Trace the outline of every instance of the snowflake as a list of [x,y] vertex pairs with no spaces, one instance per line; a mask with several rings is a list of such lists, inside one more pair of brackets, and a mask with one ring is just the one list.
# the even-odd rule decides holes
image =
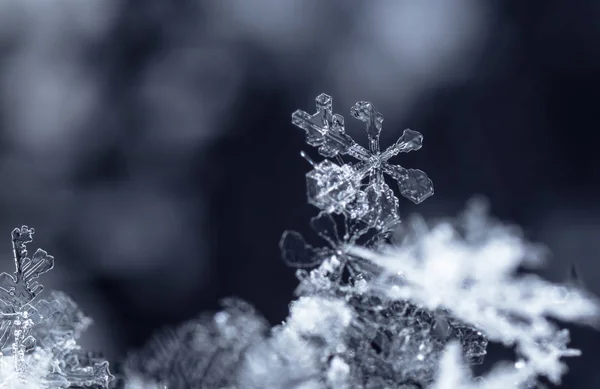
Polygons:
[[[398,200],[384,181],[384,174],[390,175],[398,184],[401,194],[416,203],[420,203],[433,194],[433,184],[425,173],[417,169],[407,169],[401,166],[390,164],[388,160],[399,153],[419,150],[422,146],[423,136],[418,132],[407,129],[396,143],[382,152],[380,148],[379,140],[384,116],[376,110],[372,103],[363,101],[357,102],[351,109],[352,116],[365,123],[369,146],[368,150],[361,146],[345,133],[344,119],[341,115],[332,113],[332,98],[325,94],[320,94],[316,99],[317,112],[312,115],[300,110],[293,113],[292,123],[306,132],[306,141],[309,145],[318,147],[319,153],[327,158],[337,157],[339,164],[326,160],[316,163],[307,158],[314,168],[307,176],[308,196],[309,202],[321,209],[331,213],[346,213],[349,217],[362,219],[370,225],[380,229],[391,228],[398,220]],[[344,154],[350,155],[360,161],[354,164],[344,163],[339,156]],[[367,188],[363,188],[362,181],[368,178]]]
[[54,258],[39,248],[30,258],[26,248],[27,243],[32,242],[33,229],[24,226],[13,230],[12,235],[13,250],[16,269],[14,274],[0,273],[0,387],[21,388],[62,389],[74,385],[82,387],[95,386],[106,388],[114,378],[108,370],[108,362],[93,354],[83,352],[75,341],[91,322],[77,307],[75,303],[63,293],[53,292],[50,300],[34,301],[44,288],[35,279],[53,268]]

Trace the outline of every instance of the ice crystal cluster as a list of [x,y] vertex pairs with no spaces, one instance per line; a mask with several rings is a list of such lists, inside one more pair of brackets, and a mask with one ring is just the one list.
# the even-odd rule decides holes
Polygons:
[[94,388],[107,388],[114,377],[108,371],[108,362],[102,360],[100,356],[82,350],[76,342],[83,331],[91,324],[91,320],[82,313],[72,299],[62,292],[51,292],[47,299],[36,299],[43,289],[36,279],[53,268],[55,259],[39,248],[29,258],[26,245],[32,241],[33,229],[24,226],[13,230],[12,239],[14,258],[16,268],[13,274],[0,273],[0,389],[58,389],[87,387]]
[[[368,102],[357,102],[351,109],[352,116],[365,124],[368,147],[363,147],[346,134],[342,115],[333,113],[331,97],[321,93],[316,99],[317,112],[313,114],[298,110],[292,114],[292,123],[306,133],[306,142],[326,158],[317,163],[303,153],[313,168],[306,176],[308,202],[320,210],[310,223],[323,245],[310,245],[299,232],[285,231],[280,242],[283,260],[297,269],[298,287],[287,320],[272,328],[249,304],[237,299],[224,300],[222,310],[213,315],[203,315],[175,329],[158,335],[141,351],[131,356],[126,364],[126,389],[425,389],[483,389],[532,388],[542,378],[558,384],[566,368],[560,358],[578,355],[580,351],[568,348],[569,332],[558,327],[553,320],[589,323],[599,315],[596,300],[579,288],[552,284],[522,270],[543,264],[542,249],[525,241],[516,228],[504,226],[488,217],[482,202],[474,202],[459,219],[429,226],[421,219],[400,223],[399,200],[387,182],[395,182],[401,195],[418,204],[434,193],[432,183],[424,172],[389,163],[393,156],[422,148],[423,135],[406,129],[396,143],[381,152],[379,139],[384,117]],[[489,340],[514,348],[519,359],[499,366],[484,377],[472,378],[468,365],[481,363]]]

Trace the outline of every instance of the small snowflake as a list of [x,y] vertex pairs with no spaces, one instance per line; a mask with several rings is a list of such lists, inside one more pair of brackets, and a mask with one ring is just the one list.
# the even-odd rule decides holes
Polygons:
[[[307,174],[308,192],[308,199],[310,203],[330,213],[344,213],[353,218],[360,218],[377,228],[386,228],[398,221],[397,199],[384,181],[384,174],[389,175],[398,183],[401,194],[416,203],[420,203],[433,194],[433,184],[425,173],[417,169],[407,169],[401,166],[390,164],[388,160],[399,153],[419,150],[422,146],[423,135],[407,128],[397,142],[382,152],[380,148],[379,140],[384,116],[376,110],[372,103],[364,101],[357,102],[351,109],[352,116],[365,123],[369,144],[368,150],[357,143],[345,133],[344,119],[341,115],[332,113],[332,98],[325,94],[320,94],[316,99],[317,112],[312,115],[298,109],[292,116],[292,123],[306,132],[306,141],[309,145],[317,147],[321,155],[328,158],[337,157],[339,164],[327,160],[317,164],[309,160],[314,165],[314,170]],[[350,155],[358,160],[356,164],[345,163],[341,160],[340,155]],[[368,178],[366,188],[361,182]]]

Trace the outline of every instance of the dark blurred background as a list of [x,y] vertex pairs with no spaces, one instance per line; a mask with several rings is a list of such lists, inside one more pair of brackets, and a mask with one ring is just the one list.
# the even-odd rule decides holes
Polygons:
[[[385,117],[382,144],[387,147],[408,127],[424,133],[424,149],[393,160],[405,166],[425,170],[434,182],[437,194],[418,207],[403,199],[400,206],[404,216],[416,212],[429,217],[456,215],[472,195],[483,194],[490,199],[494,216],[521,225],[530,239],[547,244],[554,252],[545,276],[561,281],[570,263],[577,265],[588,288],[599,294],[600,195],[600,115],[597,106],[600,95],[600,2],[593,0],[563,1],[395,0],[363,1],[277,0],[0,0],[0,229],[5,235],[0,263],[2,271],[12,270],[9,234],[13,227],[24,224],[37,228],[35,247],[41,246],[56,256],[56,268],[42,280],[47,286],[69,292],[96,321],[84,340],[86,347],[103,350],[112,362],[121,359],[129,349],[141,346],[155,329],[182,322],[205,310],[216,309],[220,298],[234,294],[254,304],[274,324],[285,318],[295,284],[294,272],[280,261],[278,239],[287,228],[304,231],[317,210],[306,204],[304,174],[310,169],[298,152],[317,153],[305,144],[302,132],[290,124],[290,115],[297,107],[313,113],[315,96],[322,92],[333,95],[334,111],[346,116],[346,128],[360,143],[366,140],[362,124],[349,116],[350,105],[359,100],[370,100]],[[573,361],[563,387],[583,389],[600,387],[600,335],[586,328],[574,328],[574,346],[582,348],[585,356]]]

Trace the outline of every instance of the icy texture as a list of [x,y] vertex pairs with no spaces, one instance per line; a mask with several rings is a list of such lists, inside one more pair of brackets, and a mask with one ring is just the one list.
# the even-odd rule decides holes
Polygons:
[[53,257],[39,248],[30,258],[26,249],[26,244],[31,242],[34,230],[24,226],[12,231],[12,240],[16,269],[14,274],[0,273],[0,343],[2,350],[0,357],[0,388],[12,388],[61,389],[73,386],[107,388],[113,377],[108,370],[108,364],[99,357],[81,350],[75,341],[91,322],[77,307],[75,303],[63,293],[55,292],[50,294],[51,300],[34,301],[43,288],[35,279],[52,268],[54,264]]
[[[252,389],[265,388],[276,389],[299,388],[327,389],[402,388],[422,388],[433,380],[433,374],[448,334],[440,334],[424,312],[415,312],[407,305],[400,304],[381,311],[373,301],[364,302],[362,311],[356,309],[357,302],[349,302],[342,298],[314,295],[301,297],[291,304],[289,317],[283,324],[274,328],[266,341],[257,342],[246,353],[238,375],[236,388]],[[381,315],[379,328],[369,324],[375,321],[372,317]]]
[[[384,116],[376,110],[372,103],[364,101],[357,102],[351,109],[352,116],[365,123],[369,146],[368,149],[361,146],[345,133],[344,118],[338,114],[332,114],[332,98],[324,93],[316,97],[317,112],[312,115],[304,111],[298,110],[292,114],[292,123],[306,132],[306,141],[309,145],[317,147],[320,154],[326,158],[337,157],[339,164],[326,160],[319,163],[312,162],[314,170],[307,174],[307,182],[308,202],[329,213],[344,213],[351,218],[360,218],[371,226],[379,228],[389,228],[391,223],[398,221],[398,200],[384,181],[384,174],[388,175],[396,181],[403,196],[418,204],[433,194],[433,184],[424,172],[416,169],[406,169],[398,165],[389,164],[388,160],[399,153],[419,150],[422,146],[423,135],[407,128],[397,142],[382,152],[380,148],[379,140]],[[340,155],[349,155],[360,161],[354,164],[341,161]],[[367,184],[362,184],[365,179]]]
[[[548,317],[570,321],[585,321],[598,315],[598,305],[578,287],[553,285],[533,276],[515,277],[516,268],[541,264],[540,249],[524,242],[515,230],[488,220],[480,203],[473,205],[458,223],[444,223],[430,230],[420,218],[405,226],[400,223],[397,198],[384,181],[384,173],[398,180],[401,194],[418,203],[433,193],[431,183],[424,173],[389,164],[387,160],[395,154],[420,149],[423,136],[407,129],[397,143],[380,153],[379,137],[383,116],[368,102],[358,102],[351,110],[353,117],[365,122],[370,148],[359,146],[344,131],[344,118],[331,112],[331,98],[323,94],[317,97],[317,114],[298,111],[293,114],[293,123],[306,131],[308,144],[318,147],[322,156],[337,158],[316,163],[303,154],[314,168],[307,175],[308,201],[321,210],[311,221],[311,228],[325,244],[312,247],[300,233],[286,230],[279,243],[285,263],[296,268],[300,282],[287,320],[268,331],[266,323],[246,303],[229,299],[223,311],[189,322],[177,330],[154,338],[146,350],[128,360],[126,389],[392,389],[530,389],[540,375],[558,383],[564,370],[560,357],[578,355],[578,351],[567,348],[569,333],[548,322]],[[488,338],[515,347],[520,359],[511,365],[498,368],[483,379],[472,379],[467,364],[479,364],[486,353]],[[356,157],[358,164],[343,163],[341,153]]]
[[[369,284],[365,281],[376,274],[366,265],[353,267],[347,280],[332,276],[329,263],[325,262],[319,267],[309,272],[301,272],[301,283],[296,292],[301,295],[300,299],[325,299],[343,305],[351,314],[352,319],[342,335],[343,342],[338,348],[319,352],[327,354],[325,360],[342,360],[348,369],[348,388],[384,387],[396,384],[425,386],[432,382],[439,358],[445,344],[451,340],[458,340],[462,346],[466,357],[470,363],[481,363],[487,343],[486,338],[473,327],[465,325],[458,320],[449,317],[442,311],[433,313],[404,301],[390,299],[380,293],[370,291],[364,287]],[[306,317],[323,318],[324,313],[332,310],[317,306],[312,315],[302,315]],[[290,320],[294,320],[294,310]]]
[[[421,171],[408,171],[401,167],[388,164],[387,160],[398,153],[420,149],[423,137],[417,132],[406,130],[398,142],[383,153],[379,151],[379,135],[383,118],[369,102],[358,102],[351,110],[353,117],[365,122],[369,143],[369,151],[358,145],[349,136],[345,135],[341,116],[331,114],[331,97],[322,94],[317,99],[317,114],[311,116],[301,110],[293,114],[293,123],[307,131],[307,143],[319,147],[319,152],[328,158],[348,153],[360,160],[357,165],[345,164],[338,158],[339,165],[326,160],[317,164],[309,159],[314,168],[307,176],[308,200],[323,211],[311,221],[311,227],[328,245],[315,249],[297,231],[285,231],[280,242],[283,258],[287,264],[299,268],[297,275],[301,282],[296,292],[302,298],[327,298],[342,304],[352,313],[352,319],[344,334],[341,348],[326,351],[327,359],[346,375],[345,388],[371,388],[405,386],[424,387],[432,382],[438,361],[447,341],[457,340],[462,346],[466,359],[471,363],[480,363],[485,353],[487,340],[475,327],[466,325],[441,310],[427,310],[404,300],[392,299],[380,291],[367,288],[369,282],[382,276],[380,267],[349,252],[347,248],[357,245],[374,248],[385,242],[400,222],[397,199],[382,177],[385,172],[398,180],[403,194],[417,203],[433,193],[431,182]],[[320,382],[328,380],[325,371],[319,378]]]
[[[457,223],[442,223],[430,229],[418,219],[405,229],[400,244],[377,252],[358,247],[350,249],[351,253],[380,265],[385,271],[378,277],[370,281],[366,289],[383,293],[391,299],[409,301],[431,311],[442,309],[457,318],[478,328],[491,340],[515,347],[520,359],[516,365],[520,371],[505,373],[522,383],[532,381],[538,376],[543,376],[557,384],[566,370],[561,357],[578,355],[580,351],[567,348],[569,334],[567,329],[560,330],[550,319],[586,323],[598,317],[599,308],[596,300],[580,288],[550,283],[534,275],[517,275],[517,269],[537,267],[543,263],[542,249],[525,241],[514,227],[503,226],[487,217],[485,203],[476,200]],[[447,352],[446,363],[457,360],[452,349]],[[438,388],[453,387],[445,385],[444,377]]]
[[236,387],[238,369],[243,355],[254,342],[261,341],[266,334],[268,327],[267,323],[249,304],[237,299],[227,299],[223,301],[224,309],[214,315],[204,315],[183,325],[175,330],[168,330],[156,335],[141,352],[131,355],[126,363],[126,389],[184,389],[193,388],[197,389],[232,388]]

